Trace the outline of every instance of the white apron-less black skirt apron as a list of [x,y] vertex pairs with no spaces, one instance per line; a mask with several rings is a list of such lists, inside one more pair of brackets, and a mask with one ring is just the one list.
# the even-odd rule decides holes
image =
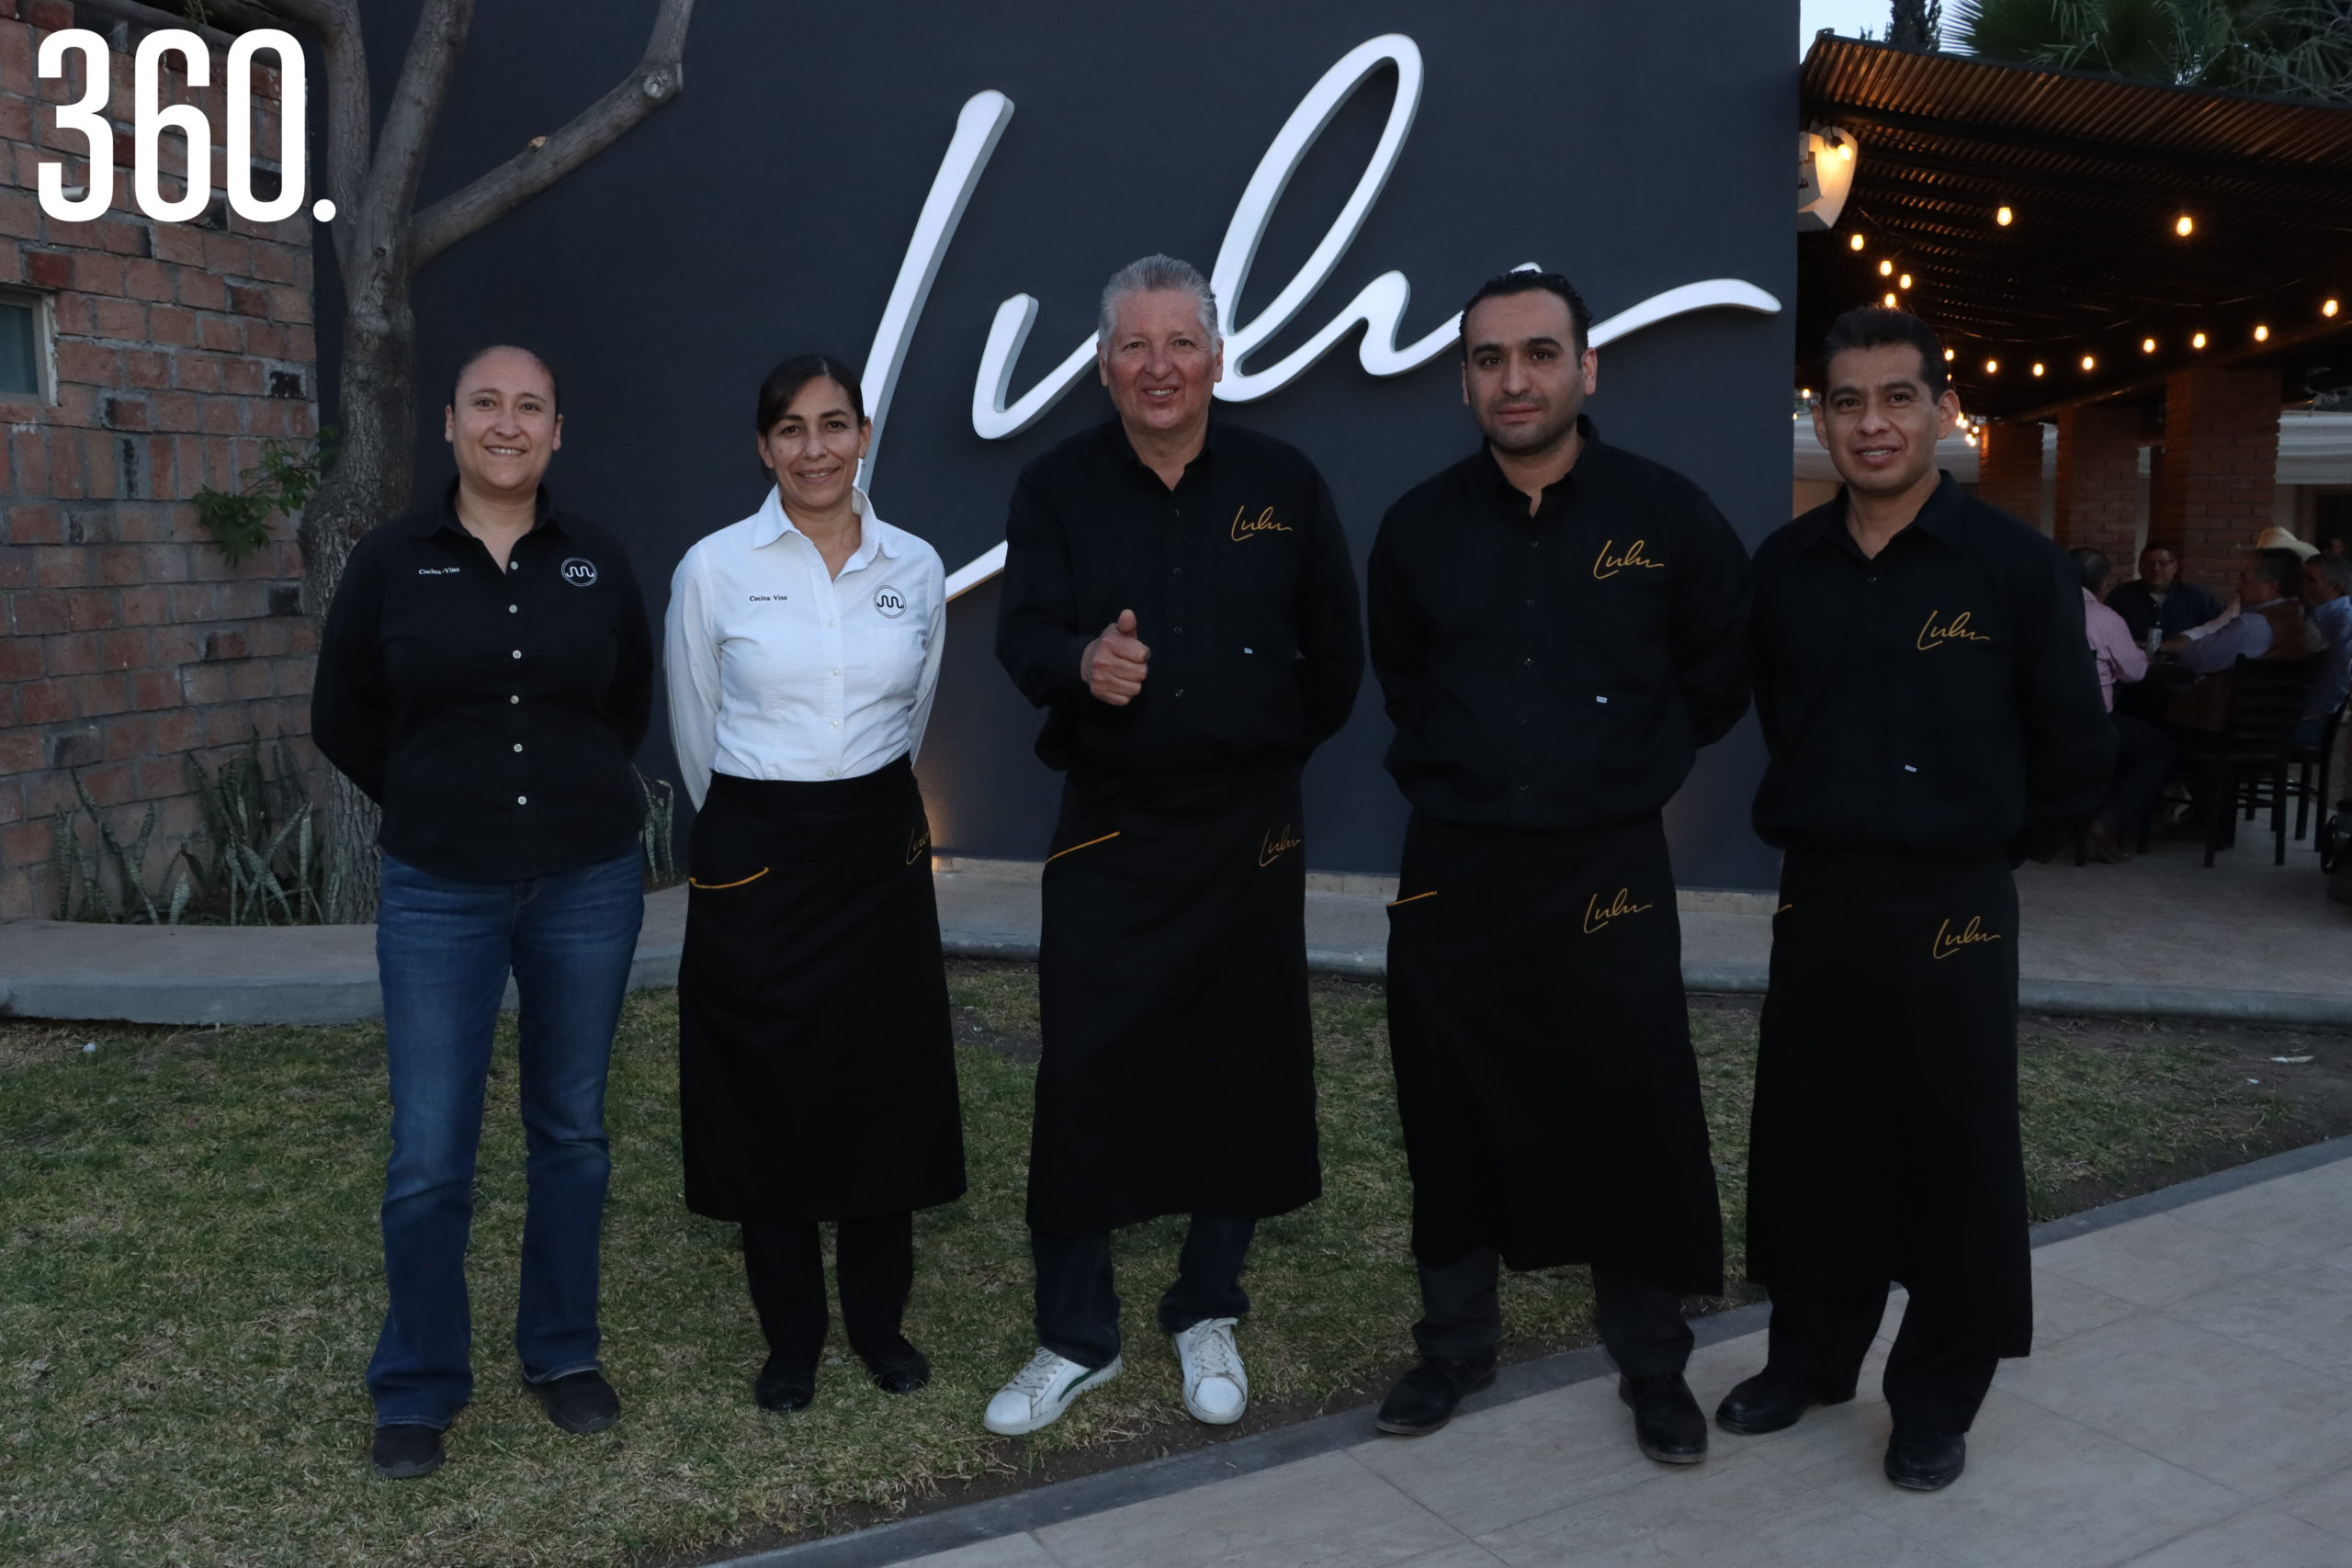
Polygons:
[[1069,778],[1044,879],[1040,979],[1044,1020],[1026,1209],[1031,1228],[1049,1235],[1089,1235],[1172,1213],[1266,1217],[1304,1206],[1321,1191],[1304,932],[1304,853],[1298,770],[1162,779]]
[[2017,1046],[2018,908],[2013,874],[2000,858],[1957,864],[1895,856],[1834,855],[1791,851],[1784,859],[1758,1070],[1750,1162],[1747,1272],[1769,1287],[1832,1290],[1902,1281],[1918,1301],[1933,1300],[1974,1350],[1995,1356],[2025,1356],[2031,1347],[2031,1290],[2027,1204],[2018,1127]]
[[1664,1289],[1710,1295],[1722,1289],[1721,1219],[1680,972],[1679,918],[1667,844],[1658,820],[1593,830],[1520,831],[1443,822],[1416,812],[1408,827],[1388,947],[1389,1032],[1414,1195],[1412,1249],[1419,1263],[1438,1268],[1489,1246],[1515,1270],[1601,1261]]
[[966,1186],[957,1087],[923,800],[903,758],[866,776],[823,783],[770,782],[716,775],[692,832],[688,919],[679,980],[681,1113],[686,1206],[706,1217],[755,1224],[829,1221],[907,1212],[956,1200]]

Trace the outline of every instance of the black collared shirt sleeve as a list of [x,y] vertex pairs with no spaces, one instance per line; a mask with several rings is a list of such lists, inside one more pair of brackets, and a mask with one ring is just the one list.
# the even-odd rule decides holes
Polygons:
[[1306,524],[1311,532],[1295,603],[1299,653],[1295,667],[1301,693],[1301,717],[1307,749],[1333,737],[1347,723],[1364,672],[1364,639],[1355,580],[1346,536],[1329,488],[1317,473],[1313,479],[1315,506]]
[[1019,476],[1010,504],[1006,532],[1008,553],[1001,583],[997,637],[997,653],[1020,692],[1040,708],[1060,700],[1090,695],[1080,677],[1080,656],[1102,629],[1082,630],[1063,514],[1046,495],[1046,480],[1033,465]]
[[1670,626],[1673,659],[1694,746],[1704,747],[1721,739],[1747,713],[1750,698],[1749,640],[1753,570],[1745,547],[1712,502],[1701,494],[1687,521],[1683,558],[1675,578]]
[[380,621],[385,578],[378,534],[371,533],[354,548],[330,606],[322,631],[311,696],[311,734],[322,755],[380,807],[394,715],[385,686],[376,629]]

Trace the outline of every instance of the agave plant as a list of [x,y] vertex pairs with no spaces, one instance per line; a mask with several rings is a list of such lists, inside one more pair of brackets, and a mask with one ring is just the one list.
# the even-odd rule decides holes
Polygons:
[[2106,73],[2174,85],[2225,88],[2352,103],[2352,0],[1956,0],[1951,31],[1970,52],[1996,59]]

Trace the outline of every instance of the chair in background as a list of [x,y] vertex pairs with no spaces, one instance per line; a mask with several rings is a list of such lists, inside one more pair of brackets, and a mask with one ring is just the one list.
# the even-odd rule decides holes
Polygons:
[[2230,687],[2219,730],[2188,739],[2183,760],[2204,774],[2205,867],[2211,868],[2217,851],[2232,840],[2238,810],[2243,807],[2249,821],[2261,805],[2270,807],[2276,864],[2285,864],[2290,731],[2298,722],[2318,667],[2318,660],[2252,660],[2240,658],[2229,672]]
[[[2294,837],[2299,842],[2306,834],[2314,805],[2323,817],[2326,812],[2333,751],[2344,711],[2341,707],[2324,719],[2319,739],[2313,743],[2290,747],[2287,762],[2299,771],[2292,787],[2297,801]],[[2316,786],[2313,781],[2313,768],[2317,769]]]

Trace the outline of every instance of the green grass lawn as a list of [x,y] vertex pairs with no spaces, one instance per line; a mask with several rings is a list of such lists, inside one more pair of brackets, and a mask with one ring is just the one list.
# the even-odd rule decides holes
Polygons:
[[[388,1138],[379,1028],[74,1034],[18,1024],[0,1032],[0,1563],[571,1564],[673,1559],[763,1530],[822,1529],[972,1478],[1182,1426],[1173,1359],[1149,1312],[1172,1266],[1181,1223],[1152,1224],[1119,1238],[1128,1372],[1027,1443],[989,1438],[978,1423],[986,1398],[1031,1351],[1022,1191],[1033,1070],[978,1048],[960,1055],[972,1189],[965,1201],[919,1218],[917,1285],[907,1327],[937,1369],[927,1392],[893,1400],[831,1356],[811,1409],[784,1419],[758,1412],[748,1391],[763,1355],[730,1228],[687,1215],[679,1201],[673,994],[632,997],[615,1053],[608,1113],[616,1166],[605,1250],[605,1358],[626,1408],[614,1430],[590,1438],[558,1434],[519,1385],[509,1342],[524,1199],[511,1020],[492,1077],[472,1253],[478,1394],[450,1435],[450,1463],[433,1479],[391,1486],[366,1475],[370,1414],[360,1380],[383,1309],[376,1211]],[[1318,982],[1316,1007],[1326,1194],[1306,1211],[1262,1224],[1247,1280],[1257,1306],[1241,1334],[1257,1403],[1306,1407],[1374,1384],[1408,1356],[1415,1301],[1406,1244],[1408,1196],[1376,987]],[[2196,1051],[2160,1045],[2124,1054],[2036,1036],[2026,1050],[2027,1146],[2038,1212],[2051,1213],[2065,1192],[2232,1143],[2269,1111],[2264,1090],[2219,1083]],[[1754,1039],[1746,1013],[1702,1005],[1693,1010],[1730,1238],[1739,1237]],[[1506,1333],[1525,1347],[1589,1339],[1590,1293],[1582,1269],[1509,1279]],[[1010,966],[956,976],[955,1003],[992,1031],[1035,1030],[1034,976]]]

